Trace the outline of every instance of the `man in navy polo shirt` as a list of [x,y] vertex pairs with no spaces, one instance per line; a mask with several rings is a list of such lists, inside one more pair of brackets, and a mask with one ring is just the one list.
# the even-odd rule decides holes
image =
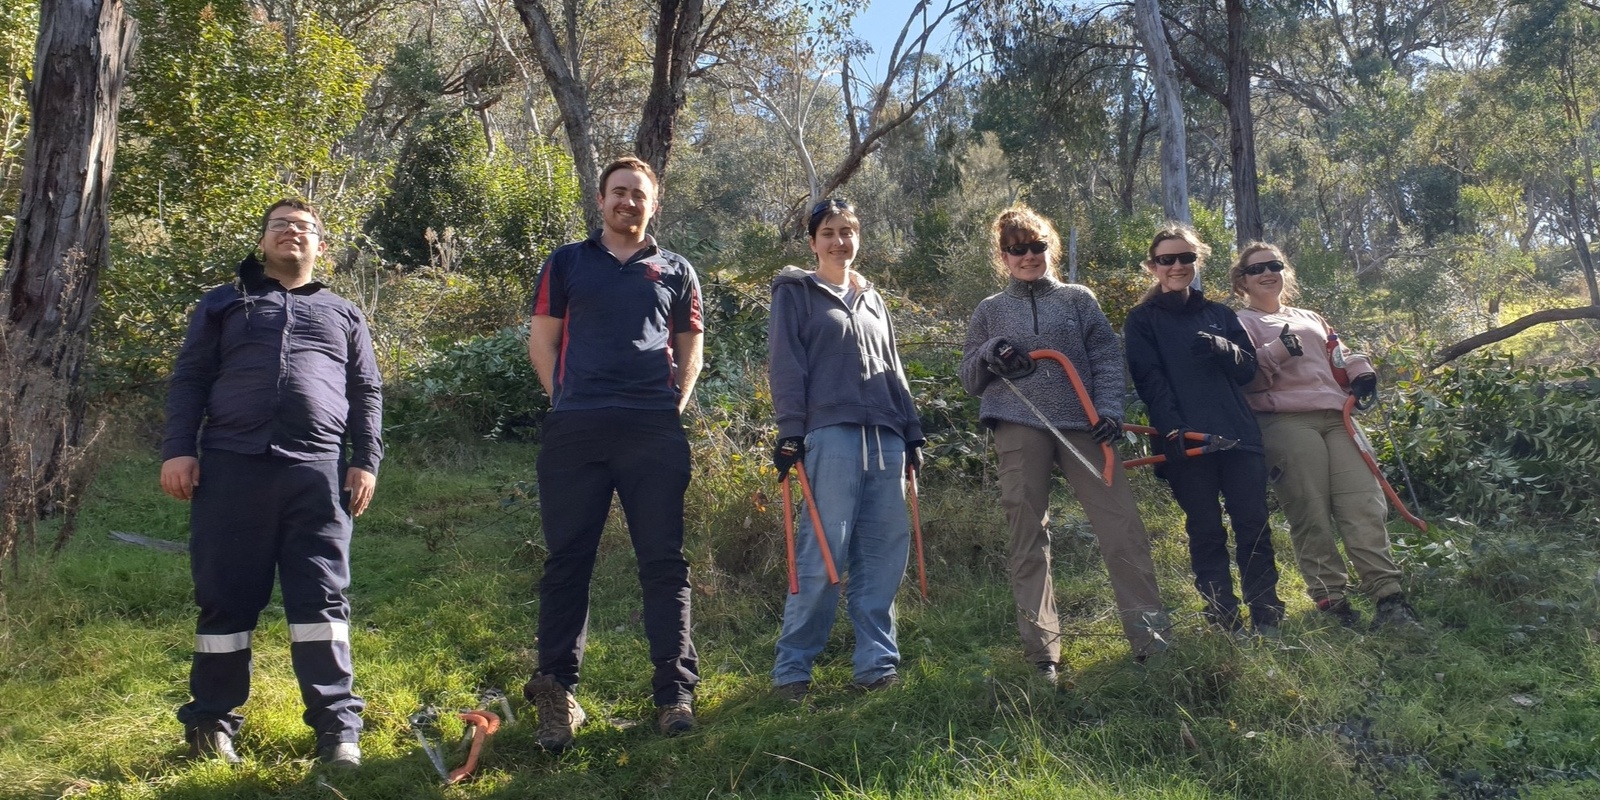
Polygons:
[[600,177],[603,226],[587,239],[557,248],[544,265],[536,287],[528,354],[551,401],[537,464],[542,521],[548,553],[541,582],[538,627],[538,671],[523,691],[539,714],[537,741],[552,752],[567,747],[587,716],[574,698],[587,632],[590,582],[601,533],[615,493],[620,499],[636,556],[643,595],[643,620],[654,670],[652,684],[660,732],[671,735],[693,728],[693,690],[698,681],[698,656],[690,637],[690,586],[683,551],[683,501],[690,477],[690,449],[680,420],[701,366],[703,328],[697,275],[685,258],[660,248],[645,229],[658,207],[658,183],[651,167],[637,158],[623,158],[607,166]]
[[232,745],[244,718],[236,711],[249,697],[253,630],[272,593],[275,573],[281,581],[293,663],[305,707],[304,720],[316,733],[319,759],[337,767],[359,766],[362,699],[353,694],[347,590],[352,516],[360,516],[372,497],[381,456],[381,383],[366,322],[359,309],[311,278],[316,258],[326,250],[319,214],[303,200],[280,200],[262,218],[259,260],[253,253],[239,265],[236,282],[208,291],[198,303],[174,368],[167,400],[161,486],[168,495],[191,502],[191,566],[200,613],[190,677],[192,700],[178,711],[193,757],[216,757],[233,764],[240,761]]

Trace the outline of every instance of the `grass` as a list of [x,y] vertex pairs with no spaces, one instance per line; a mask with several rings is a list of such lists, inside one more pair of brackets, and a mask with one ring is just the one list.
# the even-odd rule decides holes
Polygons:
[[923,487],[932,603],[917,601],[912,571],[900,602],[904,686],[864,697],[850,692],[849,633],[843,615],[803,708],[771,699],[768,680],[784,585],[777,493],[749,460],[701,448],[689,522],[701,667],[700,728],[672,740],[655,734],[632,556],[618,522],[601,546],[581,700],[591,717],[573,749],[556,757],[538,749],[527,718],[494,736],[477,779],[443,789],[408,731],[406,715],[426,703],[448,710],[471,706],[481,686],[516,694],[532,670],[536,584],[542,559],[530,447],[482,444],[402,447],[386,464],[375,506],[358,524],[353,553],[357,685],[367,700],[366,767],[350,776],[316,770],[290,667],[282,608],[269,608],[257,639],[255,686],[239,744],[246,765],[187,764],[174,709],[184,701],[193,622],[186,559],[108,541],[112,529],[181,541],[188,509],[159,495],[154,457],[133,451],[106,463],[73,542],[59,558],[31,557],[9,582],[0,615],[0,797],[193,798],[642,797],[1013,798],[1575,798],[1600,796],[1600,562],[1593,532],[1534,525],[1492,532],[1459,526],[1401,540],[1409,589],[1430,631],[1411,639],[1329,627],[1304,599],[1280,523],[1278,541],[1290,614],[1282,642],[1241,646],[1201,628],[1177,511],[1148,476],[1138,478],[1165,599],[1177,610],[1179,646],[1146,666],[1132,664],[1115,622],[1099,556],[1075,505],[1063,491],[1055,520],[1058,588],[1072,689],[1039,686],[1021,658],[1003,568],[1005,538],[993,487],[969,479]]

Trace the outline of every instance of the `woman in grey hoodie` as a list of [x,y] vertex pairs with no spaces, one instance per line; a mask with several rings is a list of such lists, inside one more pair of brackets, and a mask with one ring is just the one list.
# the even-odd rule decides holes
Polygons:
[[[810,247],[818,259],[815,272],[788,265],[773,281],[769,333],[769,380],[779,431],[773,460],[781,481],[798,461],[804,464],[831,553],[845,582],[847,608],[855,631],[854,684],[864,691],[891,687],[899,682],[894,600],[907,565],[910,528],[905,500],[906,473],[919,466],[923,434],[895,345],[894,331],[882,298],[852,266],[859,247],[860,224],[853,207],[843,200],[829,199],[814,207],[807,222]],[[834,620],[840,587],[828,583],[809,513],[802,511],[795,546],[799,593],[788,596],[772,675],[776,693],[791,700],[801,700],[809,690],[814,660],[826,644]]]
[[[1027,206],[1017,206],[1002,212],[992,225],[993,265],[1006,284],[1005,290],[981,301],[973,313],[964,345],[960,379],[969,393],[981,396],[980,420],[994,431],[1000,491],[1010,534],[1009,568],[1024,654],[1047,680],[1056,680],[1062,633],[1054,599],[1050,569],[1049,502],[1051,469],[1059,465],[1086,513],[1108,569],[1123,629],[1137,661],[1166,648],[1170,626],[1161,604],[1147,535],[1123,470],[1116,469],[1111,487],[1082,467],[1051,428],[1098,464],[1101,442],[1113,443],[1120,437],[1125,381],[1121,344],[1092,292],[1082,285],[1062,283],[1054,261],[1061,244],[1052,224]],[[1071,362],[1082,379],[1100,420],[1094,427],[1063,369],[1053,360],[1032,361],[1027,354],[1036,349],[1058,350]],[[1049,418],[1048,426],[1030,409],[1019,393]]]

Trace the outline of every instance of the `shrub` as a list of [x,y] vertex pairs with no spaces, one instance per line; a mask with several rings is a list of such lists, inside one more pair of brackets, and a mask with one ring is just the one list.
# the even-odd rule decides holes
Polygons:
[[1399,363],[1405,376],[1396,384],[1400,401],[1394,406],[1389,454],[1398,451],[1410,468],[1422,503],[1470,518],[1492,521],[1527,514],[1600,519],[1600,379],[1592,366],[1562,369],[1518,365],[1513,359],[1493,356],[1473,357],[1432,374],[1424,373],[1408,354],[1395,353],[1389,366]]
[[523,324],[469,340],[444,350],[389,391],[385,431],[392,437],[415,438],[464,430],[488,438],[512,440],[533,440],[549,404],[527,355],[528,326]]

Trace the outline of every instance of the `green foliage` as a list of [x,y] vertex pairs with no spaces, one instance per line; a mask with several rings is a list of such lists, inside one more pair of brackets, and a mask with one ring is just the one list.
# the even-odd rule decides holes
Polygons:
[[[1588,366],[1562,370],[1518,364],[1509,359],[1486,356],[1473,357],[1429,375],[1417,369],[1416,356],[1397,352],[1386,367],[1402,372],[1392,413],[1395,431],[1410,433],[1397,436],[1388,445],[1404,458],[1424,504],[1456,516],[1499,523],[1530,515],[1600,521],[1600,373]],[[1389,476],[1400,487],[1399,475]]]
[[0,240],[9,240],[14,224],[13,213],[18,208],[23,150],[28,130],[29,108],[24,89],[32,77],[39,8],[36,0],[5,0],[0,6],[0,79],[5,83],[0,89]]
[[409,439],[431,436],[467,434],[514,441],[534,439],[549,404],[527,354],[528,327],[527,323],[486,336],[472,338],[443,350],[396,384],[386,397],[386,435]]
[[386,195],[366,225],[385,260],[407,267],[430,265],[470,275],[484,286],[489,297],[504,297],[515,307],[527,301],[543,258],[576,233],[577,186],[570,159],[557,148],[537,143],[524,155],[500,146],[491,155],[475,120],[464,109],[431,117],[418,127],[402,148]]
[[348,156],[338,152],[338,141],[358,123],[372,70],[352,43],[311,15],[296,16],[291,23],[262,21],[246,3],[197,0],[160,0],[135,6],[142,38],[119,131],[119,150],[112,199],[114,264],[101,278],[102,304],[96,330],[101,382],[115,389],[150,385],[167,366],[183,330],[186,310],[205,289],[232,279],[232,269],[258,242],[260,214],[273,202],[285,196],[304,196],[320,205],[330,242],[351,231],[362,206],[359,194],[338,194],[339,177],[352,165]]

